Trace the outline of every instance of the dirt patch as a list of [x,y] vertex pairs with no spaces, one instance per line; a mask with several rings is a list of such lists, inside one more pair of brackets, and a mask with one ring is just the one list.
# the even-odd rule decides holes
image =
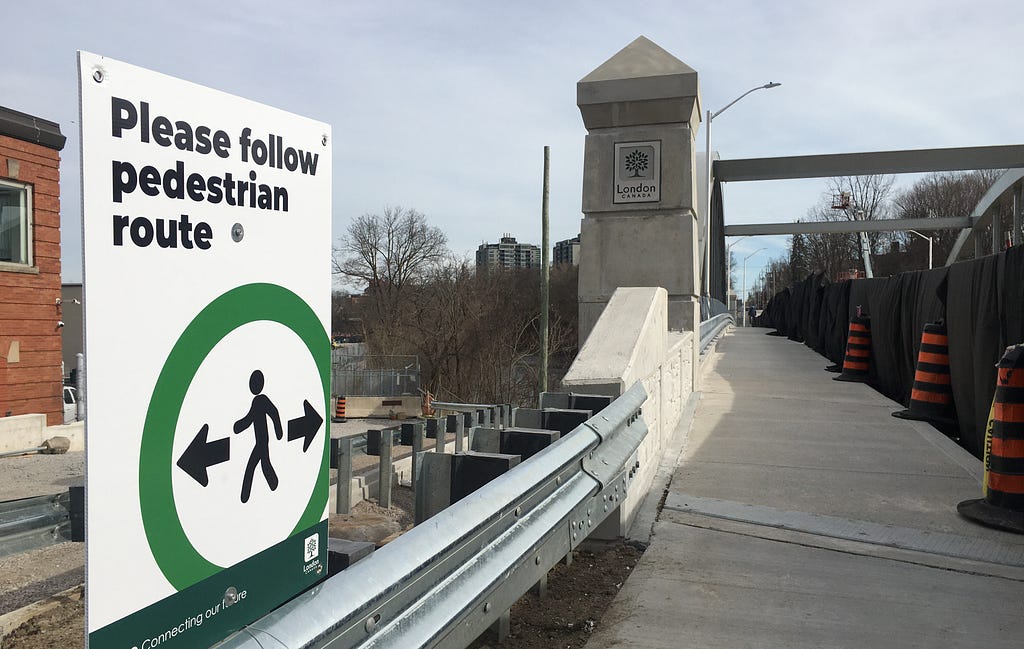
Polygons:
[[49,610],[26,621],[0,640],[0,649],[50,649],[57,647],[64,649],[75,649],[84,647],[84,608],[83,587],[79,586],[76,590],[53,598],[55,605]]
[[470,649],[576,649],[584,647],[591,634],[600,626],[602,617],[643,553],[642,545],[621,540],[607,543],[589,542],[574,552],[571,567],[560,563],[548,574],[548,593],[543,599],[531,592],[522,597],[511,609],[511,628],[509,638],[499,644],[495,636],[489,633],[470,645]]
[[400,487],[392,487],[392,506],[386,509],[371,501],[363,500],[353,506],[350,514],[344,515],[331,514],[329,518],[329,533],[331,537],[355,541],[366,541],[375,543],[379,547],[413,527],[413,519],[414,497],[411,489]]

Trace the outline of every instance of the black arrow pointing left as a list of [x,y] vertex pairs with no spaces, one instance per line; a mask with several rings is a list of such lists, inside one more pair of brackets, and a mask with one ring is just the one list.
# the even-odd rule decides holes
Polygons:
[[294,419],[288,421],[288,440],[293,441],[297,439],[303,439],[303,452],[306,452],[312,443],[323,421],[323,419],[308,401],[304,399],[304,415],[298,418]]
[[209,430],[209,426],[205,423],[181,456],[175,464],[204,487],[208,486],[209,480],[207,469],[211,466],[228,461],[230,457],[230,442],[229,438],[207,441]]

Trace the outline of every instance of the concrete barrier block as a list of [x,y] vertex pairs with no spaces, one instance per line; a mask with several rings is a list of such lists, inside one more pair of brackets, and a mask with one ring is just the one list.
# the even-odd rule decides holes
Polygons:
[[451,503],[456,502],[508,471],[520,463],[521,459],[518,455],[469,452],[459,455],[455,455],[452,459],[451,482]]
[[511,428],[501,431],[500,442],[500,453],[519,456],[524,461],[556,442],[562,434],[555,430],[543,430],[520,428]]
[[328,541],[328,575],[334,575],[373,553],[375,549],[374,543],[365,541],[354,541],[331,537]]
[[46,414],[28,414],[0,418],[0,452],[8,452],[39,447],[47,436],[44,432],[46,428]]

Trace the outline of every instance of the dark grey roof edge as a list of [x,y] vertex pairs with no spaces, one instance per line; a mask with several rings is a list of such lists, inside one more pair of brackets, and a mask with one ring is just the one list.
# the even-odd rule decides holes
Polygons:
[[67,139],[60,131],[60,127],[57,123],[4,107],[0,105],[0,135],[4,135],[57,150],[62,150]]

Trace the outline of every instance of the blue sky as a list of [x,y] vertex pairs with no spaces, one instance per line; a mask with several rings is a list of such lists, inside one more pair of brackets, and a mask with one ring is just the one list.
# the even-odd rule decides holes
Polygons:
[[[610,2],[399,2],[257,1],[214,3],[183,0],[170,4],[102,1],[79,3],[40,0],[19,6],[0,46],[6,64],[0,68],[1,105],[59,122],[69,141],[62,155],[63,276],[66,282],[81,279],[79,156],[76,50],[83,49],[236,94],[333,124],[335,164],[333,225],[336,237],[353,217],[391,205],[417,208],[448,233],[453,250],[469,255],[480,243],[510,232],[521,240],[539,243],[543,145],[552,146],[551,194],[552,242],[579,232],[584,130],[575,101],[575,83],[639,35],[645,35],[699,72],[704,108],[717,110],[752,86],[775,80],[783,87],[752,94],[715,120],[714,147],[725,158],[918,148],[1012,144],[1024,142],[1023,3],[1005,1],[893,0],[851,3],[826,1]],[[822,196],[825,180],[728,184],[725,195],[727,224],[800,219]],[[785,237],[763,237],[735,243],[734,255],[767,248],[747,262],[748,283],[768,258],[785,254]],[[704,132],[699,130],[695,146],[703,150]]]

